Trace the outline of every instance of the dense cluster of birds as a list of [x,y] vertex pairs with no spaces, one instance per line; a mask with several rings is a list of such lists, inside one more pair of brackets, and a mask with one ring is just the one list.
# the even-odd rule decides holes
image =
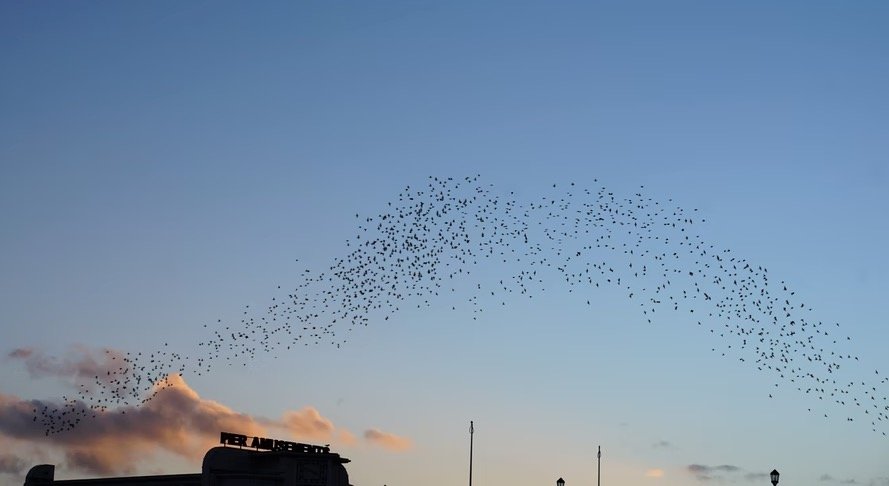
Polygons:
[[276,354],[316,345],[343,346],[354,329],[388,319],[405,305],[428,306],[443,294],[453,294],[470,307],[476,319],[488,304],[507,305],[511,296],[531,297],[547,288],[581,293],[602,286],[614,286],[639,305],[641,319],[650,323],[663,312],[686,312],[689,320],[717,338],[714,351],[733,357],[784,384],[842,410],[848,422],[863,417],[877,433],[889,422],[888,380],[875,371],[871,382],[842,378],[841,369],[860,360],[848,350],[849,337],[839,337],[839,324],[818,321],[785,282],[772,280],[767,269],[707,243],[692,229],[703,220],[696,210],[689,210],[643,195],[643,189],[622,197],[603,187],[583,189],[573,184],[547,186],[546,193],[528,201],[511,192],[499,192],[476,177],[430,179],[419,189],[407,187],[377,215],[358,217],[358,234],[346,243],[348,251],[322,272],[304,271],[292,287],[279,292],[264,309],[245,309],[240,322],[206,325],[208,336],[192,357],[163,349],[148,353],[108,354],[109,370],[82,385],[76,398],[64,397],[62,405],[37,407],[35,415],[49,434],[73,428],[84,420],[115,407],[145,403],[170,384],[169,373],[209,373],[218,363],[245,365],[261,353]]

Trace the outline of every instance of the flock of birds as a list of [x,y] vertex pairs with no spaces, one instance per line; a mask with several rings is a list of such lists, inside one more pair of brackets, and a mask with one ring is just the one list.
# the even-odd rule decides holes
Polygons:
[[[704,220],[697,213],[643,195],[642,190],[622,197],[602,187],[590,191],[571,184],[547,188],[547,194],[526,202],[513,193],[500,192],[476,178],[430,178],[422,189],[406,188],[378,215],[359,218],[358,234],[347,243],[347,252],[322,272],[304,271],[292,288],[281,290],[266,308],[245,310],[240,322],[205,325],[208,335],[191,357],[169,350],[169,345],[150,353],[107,354],[108,371],[81,385],[77,397],[64,397],[59,405],[40,405],[33,411],[49,435],[74,428],[84,421],[117,407],[144,404],[170,384],[169,373],[210,373],[218,363],[245,365],[262,353],[277,354],[317,345],[343,346],[354,329],[388,319],[405,305],[428,306],[446,293],[469,305],[475,317],[489,304],[506,305],[511,296],[531,297],[545,289],[561,288],[571,292],[594,291],[595,287],[613,286],[637,303],[646,322],[667,311],[687,313],[691,321],[718,338],[721,355],[735,355],[740,361],[807,395],[843,410],[847,421],[864,418],[875,432],[882,432],[889,420],[888,380],[875,371],[871,382],[843,378],[840,369],[860,359],[843,350],[850,338],[839,338],[839,324],[826,324],[812,317],[811,308],[799,302],[786,283],[771,279],[767,269],[707,243],[691,229]],[[485,264],[500,272],[494,280],[483,278]]]

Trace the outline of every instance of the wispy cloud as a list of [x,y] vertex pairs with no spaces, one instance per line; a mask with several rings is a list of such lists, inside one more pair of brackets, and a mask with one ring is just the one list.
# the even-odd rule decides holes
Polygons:
[[[819,482],[829,482],[838,484],[851,485],[862,484],[857,479],[851,478],[841,480],[827,473],[821,475],[818,479]],[[873,480],[867,484],[870,486],[876,486]],[[889,480],[887,480],[887,484],[883,486],[889,486]]]
[[668,441],[664,440],[660,440],[652,444],[652,448],[657,449],[670,449],[674,447],[673,444]]
[[55,377],[68,379],[78,384],[88,387],[97,380],[106,383],[111,380],[120,378],[125,370],[124,353],[111,349],[105,349],[97,350],[75,345],[70,348],[63,357],[52,356],[32,348],[17,348],[7,354],[8,359],[21,361],[30,375],[35,378],[50,377]]
[[19,359],[25,359],[33,354],[33,350],[29,348],[18,348],[8,353],[8,358]]
[[732,465],[726,465],[710,466],[698,464],[692,464],[687,466],[687,470],[699,481],[707,481],[723,479],[722,473],[736,473],[742,470],[740,467]]
[[729,465],[709,466],[696,464],[688,465],[688,470],[694,472],[735,472],[740,470],[738,466]]
[[[203,398],[178,375],[170,375],[167,381],[170,385],[141,407],[123,407],[96,414],[87,427],[81,427],[46,438],[44,428],[34,419],[33,410],[54,409],[60,404],[35,400],[24,400],[14,396],[0,394],[0,439],[15,441],[22,446],[36,446],[60,454],[63,459],[61,467],[102,475],[135,473],[138,464],[159,453],[167,453],[198,463],[208,448],[217,444],[220,431],[230,431],[250,435],[287,437],[293,440],[313,441],[322,440],[342,445],[350,445],[355,442],[353,433],[337,427],[312,406],[285,412],[280,419],[269,419],[236,411],[221,403]],[[410,440],[377,430],[367,438],[369,443],[391,450],[402,450],[410,445]],[[13,456],[0,456],[0,469],[19,472],[24,465]]]
[[658,468],[653,468],[646,471],[645,476],[649,478],[662,478],[665,474],[665,473],[662,469]]
[[365,431],[364,436],[370,443],[375,444],[391,451],[404,451],[409,449],[413,446],[411,440],[391,433],[385,432],[375,428],[373,428]]
[[767,484],[770,476],[769,473],[762,472],[760,473],[751,472],[744,475],[744,479],[751,482],[759,482],[765,484]]
[[889,477],[875,477],[877,478],[873,478],[868,482],[868,486],[889,486]]

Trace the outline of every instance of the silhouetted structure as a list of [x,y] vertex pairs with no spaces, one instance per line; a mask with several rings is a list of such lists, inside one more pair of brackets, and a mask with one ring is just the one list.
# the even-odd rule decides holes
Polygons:
[[597,486],[601,486],[601,456],[602,458],[601,446],[598,446],[597,459]]
[[349,460],[329,451],[328,447],[233,434],[222,432],[220,441],[224,446],[211,448],[204,456],[201,473],[165,475],[63,480],[54,481],[54,465],[37,465],[30,469],[25,480],[24,486],[56,485],[147,486],[256,486],[350,486],[347,472],[344,466]]
[[473,439],[474,429],[473,420],[470,423],[470,449],[469,472],[469,486],[472,486],[472,476],[473,454]]

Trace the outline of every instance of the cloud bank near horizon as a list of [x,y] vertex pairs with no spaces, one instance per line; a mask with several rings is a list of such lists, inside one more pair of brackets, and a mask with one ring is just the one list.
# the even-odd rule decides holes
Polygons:
[[[173,374],[166,379],[169,384],[145,405],[121,407],[97,414],[88,427],[81,427],[49,437],[35,415],[35,411],[62,406],[57,403],[23,399],[16,396],[0,393],[0,443],[6,451],[21,451],[0,453],[0,474],[23,475],[28,467],[42,461],[56,461],[61,469],[99,475],[133,474],[140,471],[145,463],[161,455],[171,455],[198,465],[207,450],[218,444],[221,430],[257,436],[285,436],[291,440],[320,441],[342,447],[359,444],[348,428],[339,427],[313,407],[309,406],[283,412],[280,418],[272,419],[236,411],[221,403],[201,397],[179,374]],[[402,451],[411,448],[411,440],[372,427],[363,434],[363,444],[391,451]],[[18,357],[29,361],[44,376],[69,377],[82,362],[58,362],[49,364],[34,351],[26,353],[16,350]],[[73,403],[78,407],[87,407],[81,403]]]

